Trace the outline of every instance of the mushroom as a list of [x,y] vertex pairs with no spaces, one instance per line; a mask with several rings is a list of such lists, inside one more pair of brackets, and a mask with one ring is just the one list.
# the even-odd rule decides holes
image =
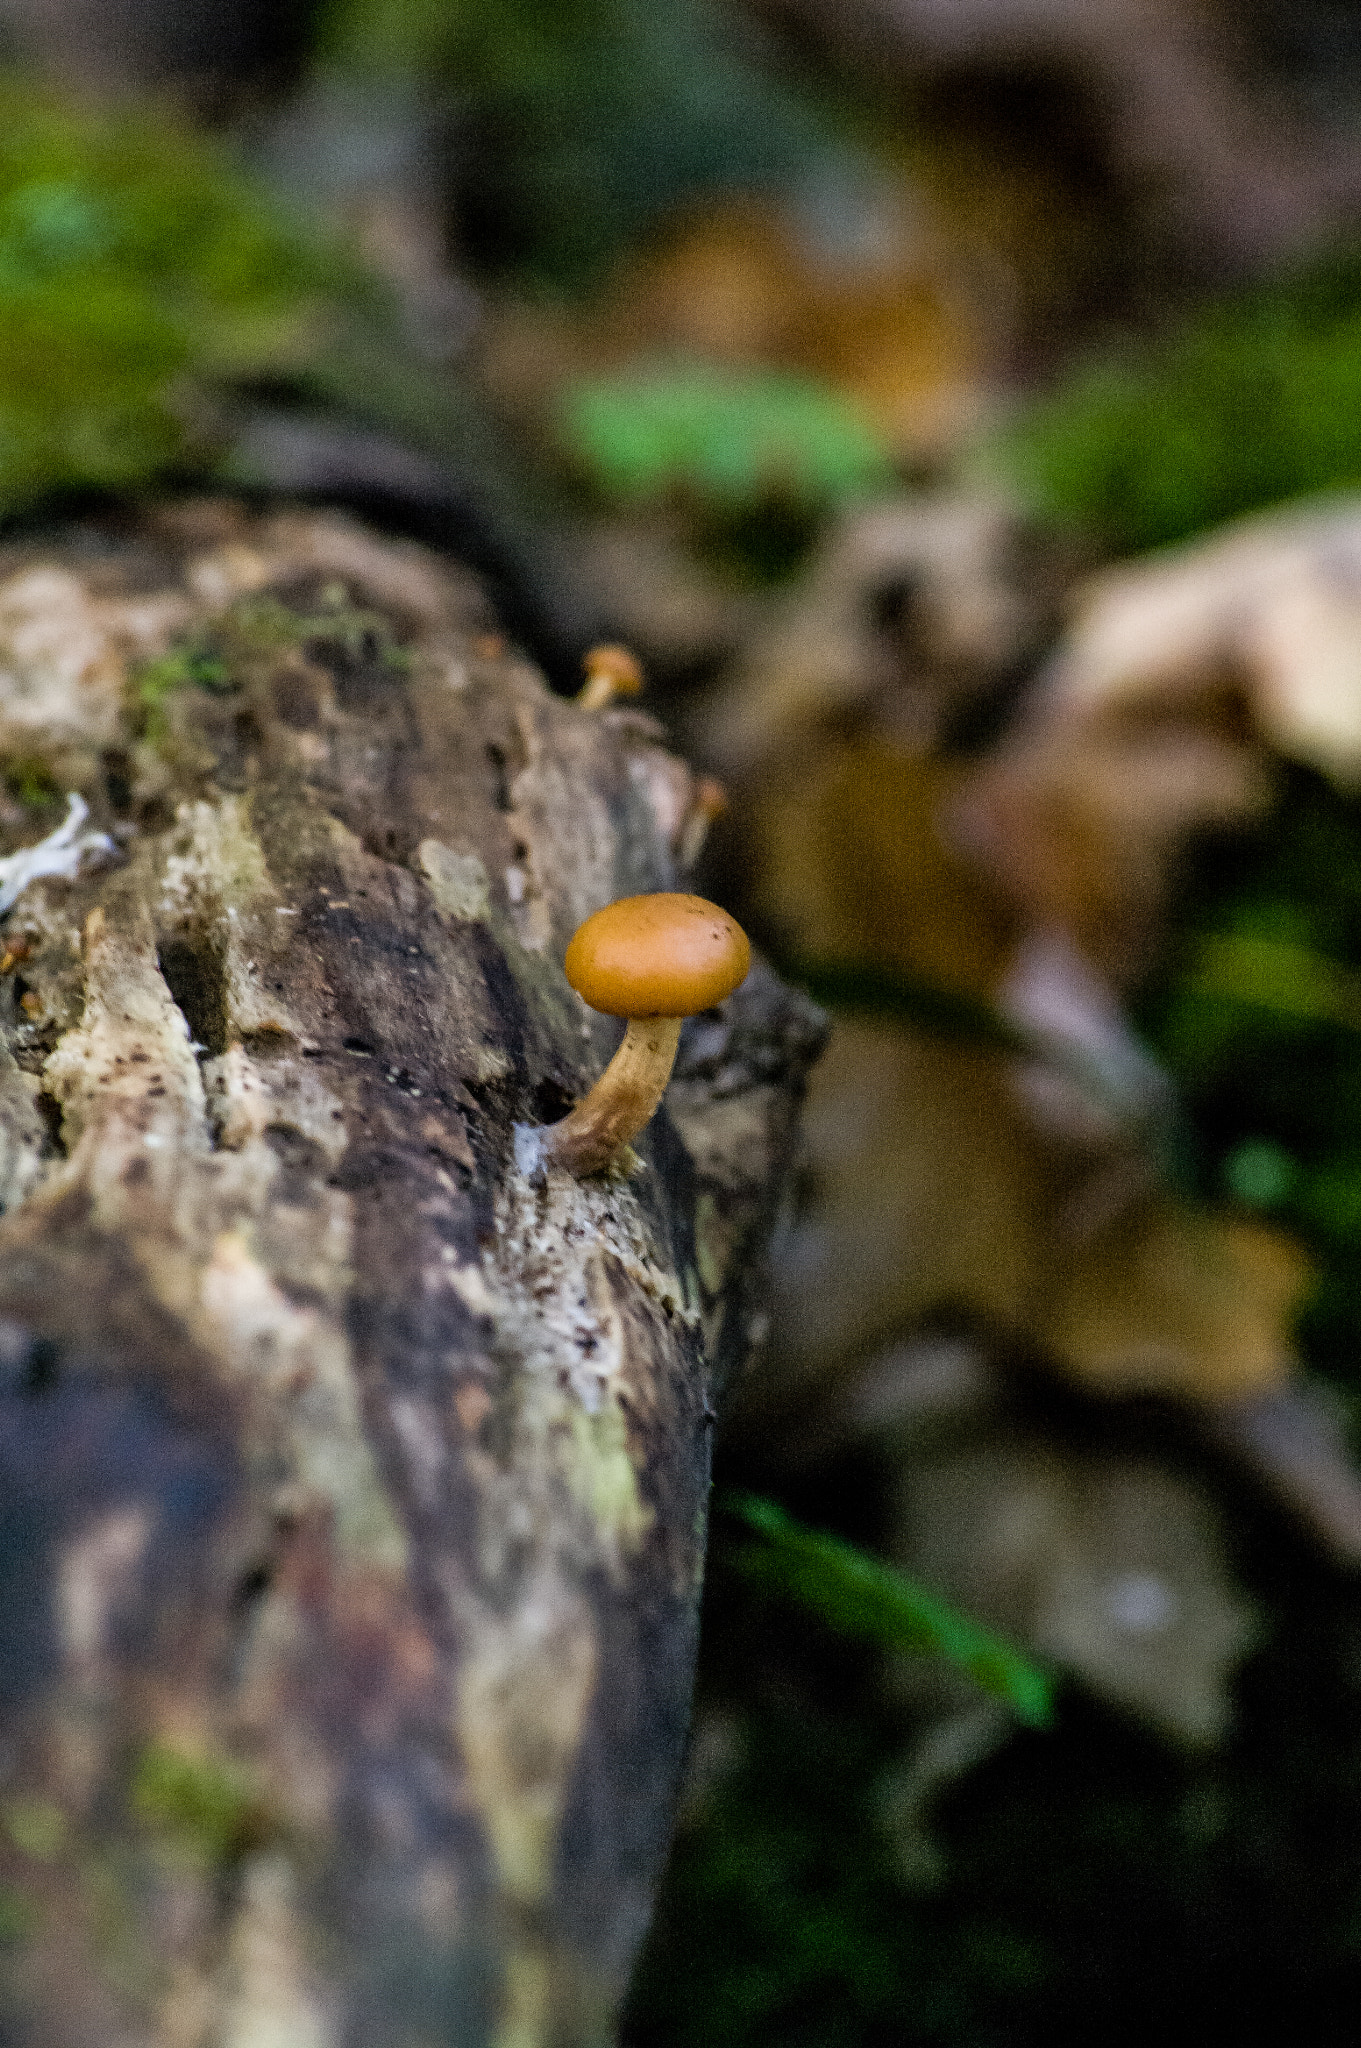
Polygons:
[[683,1019],[723,1001],[747,977],[751,952],[745,933],[730,915],[706,900],[686,893],[660,893],[623,898],[595,913],[577,929],[566,952],[565,970],[569,983],[592,1009],[629,1020],[622,1043],[588,1096],[561,1121],[532,1133],[532,1146],[516,1147],[522,1166],[552,1158],[578,1177],[602,1171],[652,1118],[672,1073]]
[[705,774],[700,776],[694,786],[691,804],[681,829],[676,861],[683,872],[694,866],[705,843],[712,824],[728,810],[728,798],[724,786],[715,776]]
[[591,648],[582,660],[587,680],[575,699],[579,708],[590,711],[604,709],[618,696],[638,695],[644,686],[641,665],[627,648],[616,644],[602,644]]

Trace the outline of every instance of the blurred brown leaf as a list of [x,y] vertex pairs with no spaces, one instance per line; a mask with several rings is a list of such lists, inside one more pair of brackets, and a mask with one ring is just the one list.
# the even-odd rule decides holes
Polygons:
[[994,1627],[1079,1675],[1098,1695],[1138,1713],[1170,1736],[1194,1746],[1217,1740],[1230,1722],[1227,1676],[1256,1634],[1251,1609],[1232,1585],[1212,1512],[1189,1482],[1153,1459],[1076,1450],[1023,1434],[1004,1439],[994,1433],[903,1463],[897,1495],[894,1559]]
[[1275,511],[1236,523],[1200,541],[1105,573],[1081,591],[1071,627],[1045,682],[1040,700],[1048,720],[1078,725],[1103,709],[1168,719],[1187,707],[1198,717],[1216,694],[1236,693],[1252,733],[1282,753],[1351,785],[1361,776],[1361,500],[1345,499]]
[[1167,891],[1196,833],[1249,825],[1271,805],[1275,756],[1301,761],[1349,788],[1361,783],[1361,503],[1345,500],[1245,520],[1203,541],[1106,572],[1079,591],[1073,619],[1010,734],[981,767],[955,808],[951,826],[1028,923],[1060,926],[1114,985],[1125,986],[1148,966],[1159,943]]
[[[989,1011],[1028,1042],[1024,1056],[891,1020],[842,1019],[810,1090],[807,1197],[778,1280],[773,1370],[796,1407],[925,1318],[944,1314],[990,1330],[1001,1349],[1039,1355],[1098,1395],[1154,1392],[1202,1404],[1245,1400],[1290,1374],[1292,1315],[1308,1283],[1308,1261],[1279,1230],[1191,1208],[1162,1187],[1157,1142],[1174,1107],[1171,1084],[1130,1030],[1116,992],[1158,944],[1167,884],[1194,831],[1256,818],[1270,799],[1269,753],[1216,659],[1180,685],[1169,654],[1153,690],[1086,687],[1080,627],[1002,740],[979,759],[940,751],[930,717],[902,711],[904,697],[986,687],[989,652],[1017,646],[1024,605],[999,606],[1001,542],[975,547],[940,617],[989,616],[1005,629],[976,639],[972,669],[947,653],[949,632],[889,639],[871,624],[886,571],[880,530],[869,517],[844,529],[753,649],[719,738],[747,769],[740,798],[752,899],[760,921],[797,960],[875,968]],[[958,508],[945,504],[942,528],[958,531]],[[1195,607],[1182,606],[1182,648]],[[1167,607],[1149,610],[1154,636]]]
[[993,691],[1038,646],[1054,601],[1055,569],[1046,557],[1027,547],[1010,508],[998,499],[944,493],[927,497],[895,497],[846,513],[829,533],[793,588],[754,617],[735,672],[729,675],[703,732],[704,746],[734,772],[772,765],[795,745],[816,759],[821,727],[855,718],[920,754],[934,745],[944,725]]
[[1047,1352],[1091,1390],[1112,1394],[1151,1391],[1208,1402],[1240,1399],[1280,1384],[1292,1370],[1291,1322],[1312,1277],[1311,1263],[1296,1242],[1267,1224],[1197,1211],[1163,1193],[1120,1215],[1086,1243],[1056,1245],[1032,1327]]
[[981,305],[970,297],[960,263],[946,254],[944,245],[907,218],[881,221],[878,235],[832,248],[801,231],[797,217],[774,206],[739,201],[707,213],[622,274],[607,319],[635,332],[638,346],[661,346],[728,362],[765,362],[818,375],[856,397],[894,448],[909,453],[946,446],[976,416],[978,385],[990,351]]
[[821,377],[856,399],[893,450],[911,459],[941,452],[977,420],[982,384],[1002,345],[999,303],[937,237],[920,226],[910,205],[886,214],[878,232],[827,245],[790,210],[767,201],[734,200],[672,225],[650,247],[624,261],[604,294],[583,313],[512,303],[492,311],[481,343],[485,380],[501,401],[542,421],[550,394],[570,377],[619,366],[636,356],[675,353],[731,366],[761,364]]
[[1008,908],[951,846],[941,828],[942,812],[961,785],[959,768],[911,751],[872,733],[840,740],[819,732],[789,752],[758,780],[748,799],[751,830],[761,852],[755,870],[756,902],[762,916],[802,960],[870,963],[902,969],[947,990],[984,999],[990,995],[1008,960],[1015,922]]

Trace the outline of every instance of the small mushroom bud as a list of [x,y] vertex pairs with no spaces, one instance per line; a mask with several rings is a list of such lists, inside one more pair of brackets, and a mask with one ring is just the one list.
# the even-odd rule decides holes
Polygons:
[[726,789],[717,778],[707,774],[699,777],[694,787],[691,805],[681,829],[677,853],[678,864],[683,872],[693,867],[703,849],[711,826],[729,808]]
[[579,708],[590,711],[602,710],[619,696],[632,696],[640,693],[644,684],[641,665],[627,648],[614,644],[602,644],[591,648],[582,660],[587,679],[576,699]]
[[629,1020],[623,1042],[590,1093],[563,1120],[532,1133],[533,1147],[516,1147],[522,1166],[550,1157],[580,1177],[602,1171],[651,1119],[674,1069],[682,1019],[721,1002],[743,982],[750,966],[750,946],[740,926],[719,907],[690,894],[662,893],[622,899],[594,914],[577,930],[566,952],[565,971],[569,982],[591,1008]]

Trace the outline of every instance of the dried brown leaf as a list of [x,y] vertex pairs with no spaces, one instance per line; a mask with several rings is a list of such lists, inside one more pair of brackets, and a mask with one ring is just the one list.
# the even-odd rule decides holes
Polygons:
[[1312,1276],[1310,1262],[1296,1242],[1269,1225],[1193,1210],[1165,1194],[1120,1215],[1082,1245],[1054,1244],[1050,1274],[1032,1324],[1052,1357],[1090,1389],[1110,1394],[1149,1391],[1210,1403],[1241,1399],[1282,1383],[1293,1369],[1289,1325]]

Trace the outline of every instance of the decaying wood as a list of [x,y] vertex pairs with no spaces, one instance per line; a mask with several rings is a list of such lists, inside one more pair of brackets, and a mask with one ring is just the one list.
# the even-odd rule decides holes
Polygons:
[[[336,518],[204,506],[150,516],[133,532],[10,548],[0,562],[0,758],[19,797],[80,790],[118,853],[27,889],[0,930],[0,1522],[7,1596],[0,1673],[0,2031],[35,2048],[363,2048],[606,2040],[660,1871],[688,1714],[714,1402],[760,1326],[760,1256],[788,1161],[801,1074],[819,1045],[820,1019],[765,972],[686,1033],[675,1083],[625,1175],[526,1183],[513,1168],[513,1124],[558,1116],[601,1068],[617,1027],[582,1008],[559,969],[574,924],[615,895],[674,885],[691,784],[647,720],[564,704],[496,640],[475,587],[416,550],[378,541]],[[6,815],[10,846],[56,822],[14,801]]]

